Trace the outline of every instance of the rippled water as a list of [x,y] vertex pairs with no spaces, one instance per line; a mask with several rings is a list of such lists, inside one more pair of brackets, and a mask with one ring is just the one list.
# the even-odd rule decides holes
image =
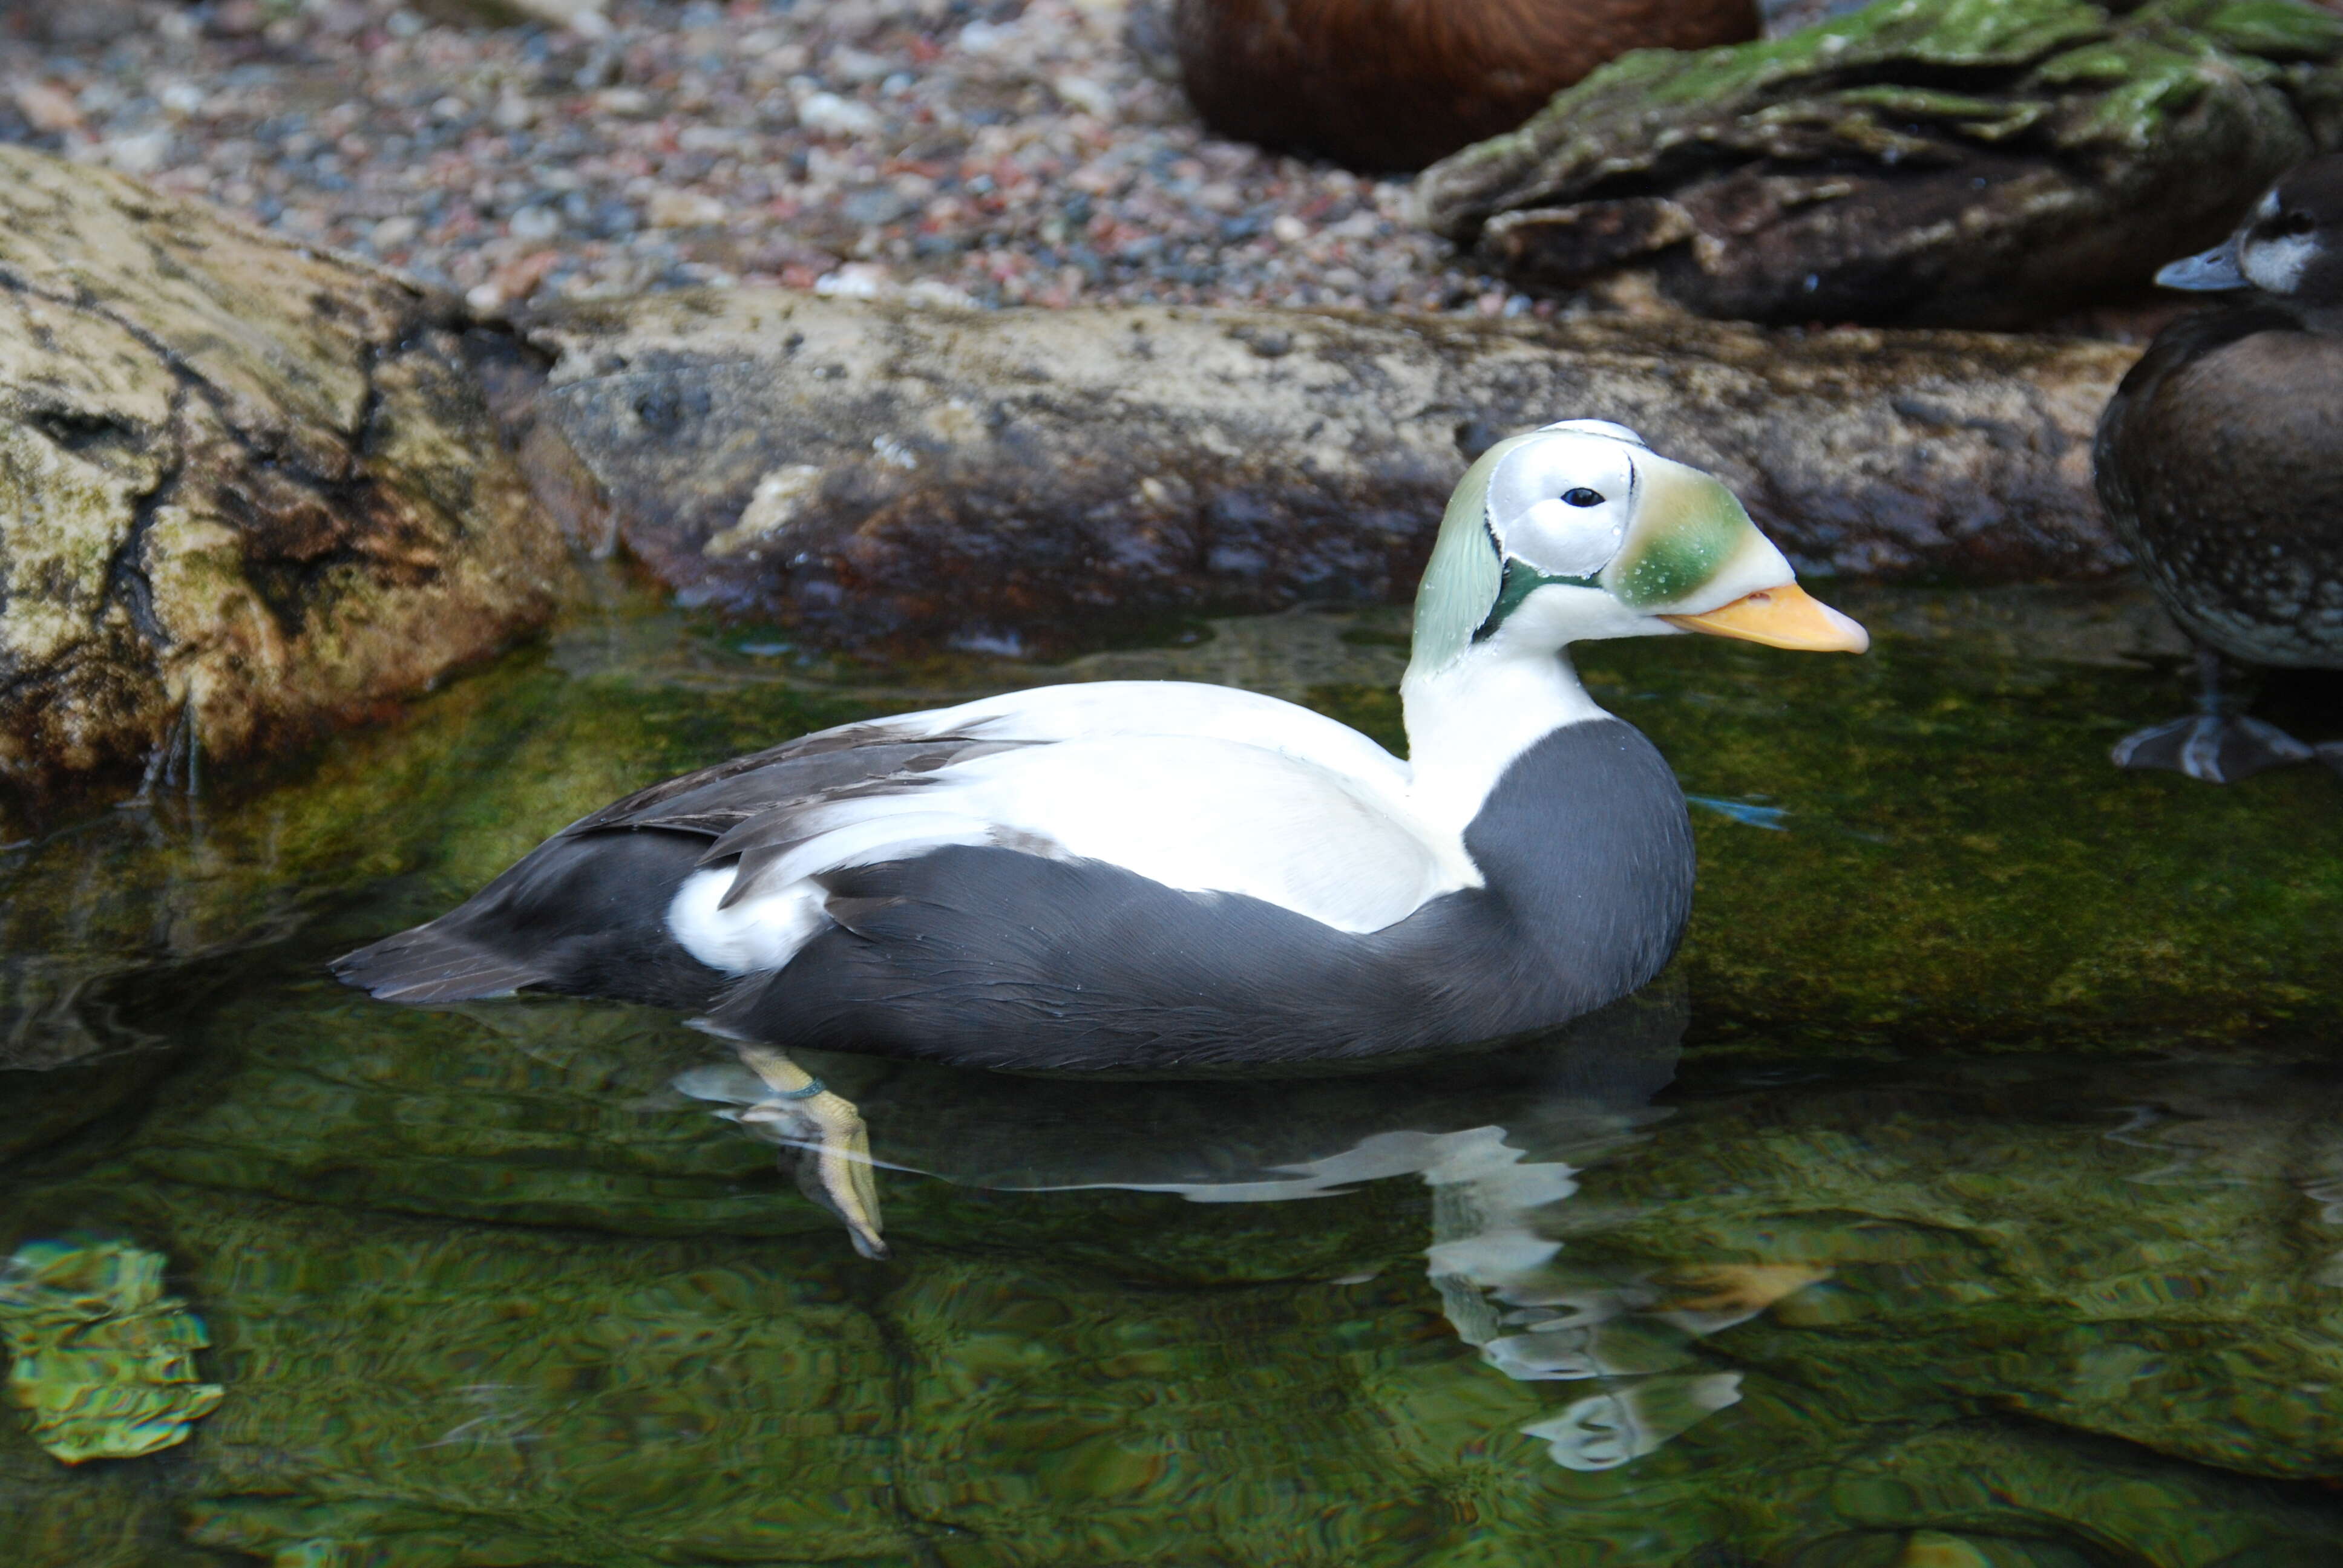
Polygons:
[[[109,810],[0,856],[0,1253],[36,1241],[134,1243],[209,1331],[194,1372],[224,1392],[178,1447],[66,1468],[0,1417],[1,1562],[440,1568],[746,1563],[1682,1564],[1684,1568],[2323,1563],[2343,1561],[2343,780],[2304,768],[2227,790],[2114,773],[2105,746],[2185,700],[2151,612],[2132,598],[1901,593],[1854,605],[1885,634],[1868,659],[1819,659],[1689,638],[1590,650],[1589,684],[1663,744],[1695,799],[1702,900],[1683,960],[1653,991],[1538,1045],[1381,1075],[1172,1085],[1020,1080],[843,1057],[808,1060],[869,1120],[892,1261],[867,1263],[730,1110],[745,1089],[706,1039],[650,1010],[541,998],[422,1012],[377,1005],[325,978],[323,959],[451,903],[561,822],[646,779],[857,715],[1071,674],[1222,678],[1311,701],[1394,740],[1400,626],[1383,613],[1298,612],[1042,672],[973,663],[883,672],[800,663],[778,640],[621,606],[238,794]],[[2343,731],[2331,691],[2277,690],[2273,713],[2318,738]]]

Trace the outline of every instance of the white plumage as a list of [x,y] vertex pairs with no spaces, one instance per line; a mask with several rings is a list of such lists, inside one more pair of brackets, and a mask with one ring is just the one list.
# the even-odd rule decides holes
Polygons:
[[1018,693],[857,729],[873,739],[950,735],[1016,744],[901,780],[891,792],[859,792],[800,812],[801,840],[757,873],[755,885],[726,907],[736,872],[732,866],[694,874],[669,906],[668,929],[696,959],[731,974],[777,968],[828,923],[815,876],[953,845],[1005,844],[1056,859],[1105,861],[1181,890],[1246,894],[1349,932],[1374,931],[1404,919],[1430,899],[1481,881],[1461,836],[1470,814],[1418,800],[1410,767],[1354,730],[1292,703],[1230,689],[1176,682],[1115,682]]

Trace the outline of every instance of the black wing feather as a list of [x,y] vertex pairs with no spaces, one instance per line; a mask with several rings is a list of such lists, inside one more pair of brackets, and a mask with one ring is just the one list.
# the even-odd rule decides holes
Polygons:
[[757,872],[807,839],[799,825],[807,809],[840,799],[920,788],[950,763],[1028,743],[980,740],[962,731],[907,740],[880,721],[823,732],[651,785],[581,819],[540,845],[457,910],[335,960],[336,975],[383,1000],[420,1004],[442,1003],[532,989],[604,995],[679,1007],[708,1008],[729,980],[686,953],[665,929],[665,914],[682,881],[697,869],[738,859],[743,867],[735,892],[746,890]]

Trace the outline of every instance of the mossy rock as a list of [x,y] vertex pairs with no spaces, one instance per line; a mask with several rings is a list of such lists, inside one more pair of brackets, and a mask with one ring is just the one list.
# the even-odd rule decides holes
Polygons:
[[1846,321],[1995,327],[2022,325],[2147,282],[2157,266],[2217,238],[2267,183],[2295,163],[2343,139],[2343,16],[2296,0],[2153,0],[2136,8],[2066,0],[1885,0],[1786,37],[1690,54],[1647,51],[1625,56],[1563,93],[1520,129],[1453,155],[1422,176],[1419,196],[1428,224],[1523,279],[1578,285],[1628,268],[1651,268],[1665,295],[1702,315],[1775,322]]
[[186,1441],[189,1426],[218,1406],[223,1390],[197,1381],[196,1353],[210,1343],[203,1323],[178,1300],[162,1293],[163,1256],[114,1241],[47,1240],[26,1242],[0,1269],[0,1339],[11,1359],[6,1395],[25,1412],[31,1433],[45,1451],[67,1463],[137,1457]]
[[532,502],[463,360],[460,312],[399,279],[301,248],[198,204],[21,147],[0,147],[0,842],[21,839],[95,785],[188,790],[205,772],[298,747],[543,625],[568,589],[568,559],[556,529]]

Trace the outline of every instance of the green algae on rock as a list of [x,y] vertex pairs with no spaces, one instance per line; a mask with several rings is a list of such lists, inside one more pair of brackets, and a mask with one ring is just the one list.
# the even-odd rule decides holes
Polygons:
[[534,507],[461,361],[452,310],[389,276],[313,253],[120,176],[17,147],[0,147],[0,841],[19,837],[27,812],[91,776],[186,783],[199,767],[263,753],[429,684],[548,618],[561,594],[567,562],[557,532]]
[[163,1255],[116,1241],[26,1242],[0,1269],[0,1337],[12,1357],[7,1395],[28,1412],[34,1440],[65,1463],[141,1456],[186,1441],[190,1424],[215,1411],[225,1395],[221,1386],[197,1382],[194,1353],[210,1342],[203,1322],[180,1300],[162,1293]]
[[2247,201],[2286,166],[2343,140],[2343,17],[2297,0],[2154,0],[2136,7],[2064,0],[1885,0],[1786,37],[1688,55],[1650,51],[1626,56],[1562,94],[1522,128],[1454,155],[1423,176],[1418,195],[1429,225],[1522,277],[1577,285],[1624,267],[1652,267],[1664,294],[1703,315],[1781,322],[1831,320],[1968,326],[2016,326],[2147,281],[2155,267],[2225,233]]
[[[1694,998],[1689,1042],[1778,1055],[1976,1050],[2301,1049],[2332,1039],[2343,1024],[2343,816],[2333,775],[2314,766],[2270,773],[2254,793],[2167,789],[2112,768],[2106,753],[2113,739],[2168,705],[2168,675],[2133,656],[2179,652],[2140,595],[2075,591],[1976,596],[1927,592],[1835,594],[1877,637],[1865,658],[1823,662],[1698,638],[1605,642],[1575,650],[1595,700],[1649,733],[1693,797],[1700,881],[1679,965]],[[1397,700],[1383,690],[1322,689],[1320,706],[1397,745]]]
[[1563,1261],[1592,1280],[1649,1277],[1654,1266],[1800,1267],[1823,1283],[1717,1332],[1705,1345],[1761,1381],[1784,1380],[1853,1407],[1872,1402],[1871,1384],[1932,1383],[1941,1396],[2236,1472],[2296,1479],[2333,1478],[2343,1462],[2343,1302],[2331,1198],[2343,1151],[2334,1131],[2338,1084],[2328,1068],[2179,1061],[2091,1062],[2036,1058],[1912,1064],[1782,1088],[1738,1086],[1722,1065],[1640,1158],[1613,1161],[1588,1177],[1587,1198],[1617,1221],[1582,1229]]
[[[316,1203],[167,1180],[138,1181],[114,1161],[0,1194],[0,1224],[78,1209],[164,1237],[210,1308],[235,1399],[212,1420],[176,1483],[177,1513],[196,1542],[284,1563],[362,1562],[399,1568],[920,1560],[977,1541],[981,1563],[1456,1563],[1680,1562],[1720,1543],[1758,1562],[1893,1563],[1830,1553],[1861,1536],[2034,1541],[2048,1563],[2283,1563],[2343,1549],[2343,1513],[2316,1482],[2343,1473],[2343,1330],[2320,1195],[2340,1170],[2332,1074],[2315,1068],[2016,1060],[1770,1080],[1694,1065],[1664,1113],[1595,1147],[1491,1110],[1508,1151],[1576,1178],[1526,1215],[1558,1248],[1487,1303],[1516,1338],[1568,1345],[1576,1330],[1523,1320],[1574,1312],[1604,1336],[1603,1366],[1507,1376],[1474,1346],[1441,1269],[1487,1220],[1473,1191],[1385,1180],[1288,1203],[1193,1204],[1150,1191],[979,1192],[890,1171],[888,1212],[909,1229],[894,1262],[862,1263],[836,1233],[748,1235],[713,1209],[668,1236],[382,1213],[356,1182]],[[1624,1465],[1558,1467],[1544,1433],[1585,1401],[1649,1388],[1704,1416]],[[523,1182],[562,1132],[541,1111],[556,1091],[588,1104],[590,1072],[565,1085],[508,1080],[465,1137]],[[412,1121],[367,1081],[362,1058],[343,1074],[344,1127]],[[1807,1288],[1723,1306],[1716,1281],[1768,1267],[1803,1271]],[[172,1135],[186,1101],[160,1106],[127,1152]],[[78,1568],[72,1541],[35,1540],[35,1568]],[[445,1191],[460,1203],[497,1180],[486,1161]],[[61,1473],[34,1494],[55,1499],[82,1482]]]

